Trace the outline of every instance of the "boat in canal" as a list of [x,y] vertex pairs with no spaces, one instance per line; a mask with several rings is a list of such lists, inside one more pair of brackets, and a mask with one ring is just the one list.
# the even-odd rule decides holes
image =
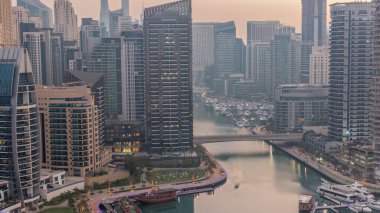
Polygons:
[[380,211],[380,201],[370,201],[372,202],[368,202],[367,205],[369,207],[374,210]]
[[177,190],[172,188],[167,188],[169,189],[155,189],[150,192],[148,192],[144,193],[137,197],[137,201],[147,204],[155,204],[167,202],[174,201],[177,199]]
[[301,196],[300,194],[299,201],[299,212],[305,213],[307,212],[309,213],[313,208],[314,203],[313,202],[313,196],[309,194],[302,194]]
[[366,204],[362,203],[355,203],[350,205],[349,204],[349,209],[354,212],[357,213],[367,213],[372,212],[371,208],[369,208]]
[[316,191],[316,192],[321,195],[321,196],[333,201],[338,201],[342,203],[354,203],[359,200],[358,195],[358,194],[355,189],[354,189],[348,185],[343,185],[335,184],[324,182],[321,186],[320,185]]

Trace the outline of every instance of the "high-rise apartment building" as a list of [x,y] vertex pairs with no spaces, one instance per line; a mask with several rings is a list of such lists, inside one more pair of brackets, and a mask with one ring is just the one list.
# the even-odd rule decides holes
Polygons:
[[308,83],[309,79],[310,57],[311,52],[312,54],[312,46],[321,46],[326,45],[327,41],[327,26],[326,28],[327,21],[326,17],[327,9],[327,0],[302,0],[302,62],[301,67],[302,73],[302,77],[301,81],[304,83]]
[[329,81],[330,85],[329,102],[329,117],[330,117],[328,134],[331,139],[336,141],[368,139],[370,130],[369,114],[371,109],[369,99],[371,80],[373,72],[373,31],[374,4],[367,2],[353,2],[351,3],[339,3],[331,5],[330,52],[330,66]]
[[231,73],[236,73],[235,67],[235,63],[236,33],[236,28],[235,24],[232,20],[231,22],[219,23],[215,25],[215,62],[216,76],[220,78]]
[[247,42],[252,42],[250,41],[257,42],[271,42],[276,34],[278,34],[279,28],[281,25],[279,21],[251,21],[247,22]]
[[129,0],[121,0],[122,4],[122,9],[124,18],[125,17],[129,17],[130,15],[130,7]]
[[102,37],[107,37],[109,36],[110,24],[110,12],[108,0],[101,0],[101,4],[100,21],[100,25],[101,33]]
[[0,140],[0,148],[1,152],[0,169],[0,180],[8,181],[10,185],[8,199],[12,201],[21,202],[22,207],[29,203],[39,202],[40,196],[40,134],[36,91],[32,71],[32,66],[27,53],[26,49],[19,48],[15,49],[8,49],[0,48]]
[[93,48],[90,58],[88,69],[89,72],[93,72],[103,74],[104,78],[104,91],[105,109],[105,113],[106,117],[111,118],[116,118],[122,114],[122,87],[121,76],[122,78],[121,69],[121,38],[101,38],[101,42]]
[[51,85],[57,86],[61,86],[63,82],[64,78],[65,71],[64,66],[64,45],[63,34],[61,33],[51,33],[50,43],[51,49],[51,62],[52,66],[51,77]]
[[82,66],[84,67],[88,67],[88,63],[90,59],[90,55],[94,48],[94,47],[100,43],[101,32],[98,21],[94,20],[91,18],[83,18],[81,27],[80,32],[80,45],[82,60]]
[[41,2],[41,0],[17,0],[17,5],[20,6],[21,6],[29,10],[31,18],[32,17],[38,17],[42,22],[43,29],[44,28],[52,28],[53,26],[53,13],[51,9]]
[[257,83],[257,92],[269,94],[270,88],[271,64],[272,66],[271,55],[271,42],[264,42],[250,41],[247,45],[247,65],[248,65],[246,74],[246,78],[250,79]]
[[20,24],[23,23],[29,23],[30,19],[30,17],[29,10],[21,6],[17,6],[12,8],[12,12],[13,26],[12,25],[13,31],[13,43],[18,46],[22,45],[22,41],[23,41],[22,35],[20,32]]
[[195,85],[201,85],[205,86],[205,80],[204,82],[205,74],[205,69],[210,66],[212,66],[215,62],[215,31],[214,27],[216,23],[193,23],[192,29],[193,47],[193,67],[194,81]]
[[371,128],[371,140],[373,144],[374,149],[377,161],[376,163],[377,171],[380,166],[380,125],[380,68],[380,0],[374,0],[375,7],[374,26],[373,44],[374,50],[374,62],[373,60],[374,69],[373,78],[370,101],[371,99],[371,110],[370,114]]
[[52,65],[51,56],[52,58],[51,37],[51,29],[34,29],[27,32],[23,32],[23,45],[28,51],[32,65],[34,78],[37,85],[53,85]]
[[64,40],[67,41],[77,41],[78,39],[78,30],[77,15],[76,15],[73,7],[71,2],[68,0],[55,0],[54,5],[54,11],[55,23],[54,31],[57,33],[63,33]]
[[[192,31],[191,0],[179,0],[173,2],[145,9],[144,14],[144,27],[146,87],[146,144],[150,152],[182,151],[191,149],[193,145],[193,123],[192,90]],[[236,38],[234,38],[233,49],[235,42]]]
[[0,47],[12,47],[14,44],[13,34],[12,19],[12,7],[11,5],[12,1],[10,0],[2,0],[0,6]]
[[282,26],[280,30],[278,35],[275,36],[271,43],[271,60],[272,60],[270,80],[270,95],[269,97],[273,99],[275,90],[276,87],[281,84],[298,84],[300,79],[301,55],[301,40],[299,36],[295,32],[295,27]]
[[143,124],[145,115],[145,81],[144,58],[144,44],[143,39],[144,39],[142,27],[137,29],[126,31],[122,33],[121,64],[121,83],[122,93],[122,111],[121,120],[126,121],[131,123],[135,122]]
[[309,84],[314,85],[328,85],[329,79],[329,47],[327,46],[313,46],[311,55],[310,56],[310,65],[309,72],[310,70],[309,79]]
[[95,98],[88,86],[56,87],[37,86],[39,114],[41,122],[42,144],[42,166],[49,169],[56,170],[65,170],[69,176],[77,176],[84,177],[90,172],[98,171],[100,167],[100,157],[99,152],[100,148],[99,141],[99,109],[95,102]]

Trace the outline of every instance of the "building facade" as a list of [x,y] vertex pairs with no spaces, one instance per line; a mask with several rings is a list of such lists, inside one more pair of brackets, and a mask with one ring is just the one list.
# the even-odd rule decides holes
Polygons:
[[145,80],[144,57],[144,37],[142,28],[138,28],[134,30],[125,31],[122,33],[121,64],[121,70],[122,104],[122,112],[121,119],[124,121],[135,122],[143,124],[145,119]]
[[271,67],[270,84],[269,88],[270,90],[269,97],[273,100],[275,93],[275,89],[278,85],[285,84],[297,84],[300,82],[301,54],[301,42],[299,37],[295,33],[295,29],[292,27],[287,27],[285,26],[278,35],[275,35],[274,39],[271,43],[271,61],[272,59]]
[[121,70],[121,38],[102,38],[100,43],[95,46],[91,54],[88,68],[88,72],[92,72],[104,75],[104,89],[105,111],[105,116],[109,118],[116,118],[122,114],[122,109]]
[[250,42],[271,42],[274,38],[274,36],[278,33],[280,26],[281,25],[279,21],[250,21],[248,22],[247,23],[247,43]]
[[380,0],[374,0],[376,10],[374,18],[374,33],[373,37],[374,53],[374,68],[373,79],[371,87],[371,95],[370,99],[371,103],[371,111],[370,115],[371,127],[371,140],[374,150],[376,161],[375,165],[376,175],[380,177],[380,119],[379,115],[380,111]]
[[168,151],[182,151],[191,149],[193,145],[193,138],[192,75],[192,29],[191,0],[182,0],[145,9],[144,13],[145,51],[146,95],[146,123],[145,127],[146,141],[149,151],[161,153]]
[[23,23],[29,23],[30,19],[30,17],[29,10],[25,8],[20,6],[17,6],[12,8],[13,32],[13,43],[18,46],[20,46],[21,45],[23,40],[22,35],[20,32],[20,24]]
[[296,85],[279,85],[275,91],[275,131],[279,133],[296,132],[302,132],[304,126],[319,125],[326,125],[328,121],[327,113],[328,109],[327,103],[328,97],[328,86]]
[[194,84],[196,85],[205,86],[205,80],[204,82],[205,74],[205,69],[210,66],[212,66],[215,62],[215,31],[214,27],[216,23],[193,23],[193,36],[192,34],[193,40],[193,64]]
[[64,40],[67,41],[78,41],[78,20],[71,2],[68,0],[55,0],[54,5],[54,14],[55,22],[54,31],[57,33],[63,33]]
[[235,68],[235,63],[236,33],[236,28],[235,24],[232,20],[231,22],[219,23],[215,25],[215,61],[216,75],[218,78],[222,78],[225,75],[236,72]]
[[32,17],[38,17],[42,22],[43,28],[52,28],[53,26],[53,13],[51,9],[41,2],[41,0],[17,0],[17,6],[21,6],[29,10],[31,18]]
[[80,32],[80,46],[82,59],[82,63],[83,67],[88,67],[88,64],[90,59],[90,55],[94,48],[94,47],[100,43],[101,31],[98,21],[94,20],[91,18],[83,18],[81,27]]
[[13,35],[12,16],[12,1],[10,0],[3,0],[1,1],[0,10],[0,47],[12,47],[14,44]]
[[26,49],[19,48],[15,49],[6,49],[0,48],[0,113],[0,180],[9,181],[9,200],[21,202],[21,206],[29,205],[29,203],[38,202],[40,193],[40,138],[40,128],[38,116],[38,112],[36,92],[33,76],[31,63]]
[[310,65],[309,72],[310,70],[309,79],[309,84],[314,85],[328,85],[329,81],[329,47],[327,46],[315,46],[312,48],[312,52],[310,56]]
[[95,98],[88,86],[58,87],[37,86],[39,113],[41,124],[43,163],[43,167],[53,170],[65,170],[69,176],[76,176],[85,177],[87,173],[91,172],[98,171],[100,167],[100,145],[98,131],[99,133],[99,110],[95,102]]
[[34,77],[37,85],[53,85],[51,55],[52,57],[51,48],[51,31],[48,29],[41,30],[35,29],[27,32],[23,32],[23,45],[28,51],[30,55],[30,59],[32,64]]
[[327,9],[327,0],[302,0],[302,63],[301,67],[302,71],[302,83],[308,83],[309,79],[310,58],[310,54],[312,53],[313,46],[321,46],[326,45],[327,41],[327,21],[326,17]]
[[330,85],[329,100],[329,128],[328,135],[333,140],[340,141],[349,140],[368,139],[370,135],[370,127],[369,115],[371,108],[369,100],[370,88],[373,71],[373,19],[375,10],[374,4],[367,2],[354,2],[350,3],[335,4],[331,5],[331,25],[330,32],[331,36],[330,43],[330,66],[329,81]]

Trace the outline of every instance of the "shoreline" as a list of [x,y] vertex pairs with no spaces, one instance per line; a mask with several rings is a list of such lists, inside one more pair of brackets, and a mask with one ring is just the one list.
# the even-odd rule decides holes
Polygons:
[[[205,193],[205,190],[209,191],[213,191],[219,187],[223,186],[226,182],[228,178],[227,172],[211,154],[210,154],[205,147],[205,153],[209,158],[215,164],[215,168],[213,168],[213,174],[210,174],[210,178],[193,182],[171,183],[158,185],[162,189],[171,188],[177,190],[177,197],[184,195],[190,194],[194,194]],[[96,212],[98,207],[100,203],[110,202],[111,201],[115,202],[124,199],[132,199],[142,194],[149,192],[154,188],[150,187],[144,187],[146,188],[133,189],[129,188],[129,190],[122,192],[115,192],[115,194],[110,196],[106,194],[98,194],[94,200],[89,203],[92,210]]]
[[[286,148],[281,146],[275,142],[273,141],[268,141],[266,140],[265,142],[270,145],[274,146],[277,149],[286,154],[295,160],[303,164],[309,168],[317,172],[328,179],[335,183],[340,184],[347,185],[352,184],[357,181],[349,177],[344,176],[335,171],[334,171],[327,167],[323,165],[319,164],[313,160],[309,158],[306,159],[301,157],[301,153],[295,153],[299,151],[295,149],[294,150],[294,146],[291,148]],[[360,183],[362,184],[367,188],[377,195],[380,195],[380,185],[373,184],[367,183]]]

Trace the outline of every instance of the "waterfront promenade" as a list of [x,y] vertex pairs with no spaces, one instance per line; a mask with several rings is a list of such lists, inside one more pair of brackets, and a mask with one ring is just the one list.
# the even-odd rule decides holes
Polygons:
[[[162,189],[168,189],[166,188],[176,189],[179,194],[189,194],[185,192],[190,192],[194,194],[210,191],[224,184],[227,180],[227,173],[212,155],[206,151],[206,154],[209,158],[214,163],[215,167],[212,172],[207,175],[207,177],[200,180],[188,182],[179,183],[161,184],[158,187]],[[94,195],[88,203],[90,209],[94,212],[99,212],[98,207],[100,203],[106,202],[110,202],[122,199],[128,198],[132,198],[144,193],[152,191],[152,185],[146,186],[141,183],[135,185],[135,189],[133,189],[129,186],[124,186],[128,190],[121,192],[115,192],[111,195],[107,194],[104,192],[99,193],[99,191]]]
[[[274,141],[265,141],[268,143],[272,145],[278,149],[281,150],[289,155],[295,159],[303,163],[309,167],[320,173],[328,178],[334,182],[340,184],[351,184],[358,181],[350,177],[344,175],[339,172],[334,170],[331,166],[319,163],[312,158],[312,157],[308,155],[303,153],[300,149],[300,148],[294,146],[292,147],[287,147],[281,146],[284,144],[282,143],[278,143]],[[363,185],[369,189],[376,194],[380,194],[380,185],[368,183],[365,183],[361,182],[362,186]]]

